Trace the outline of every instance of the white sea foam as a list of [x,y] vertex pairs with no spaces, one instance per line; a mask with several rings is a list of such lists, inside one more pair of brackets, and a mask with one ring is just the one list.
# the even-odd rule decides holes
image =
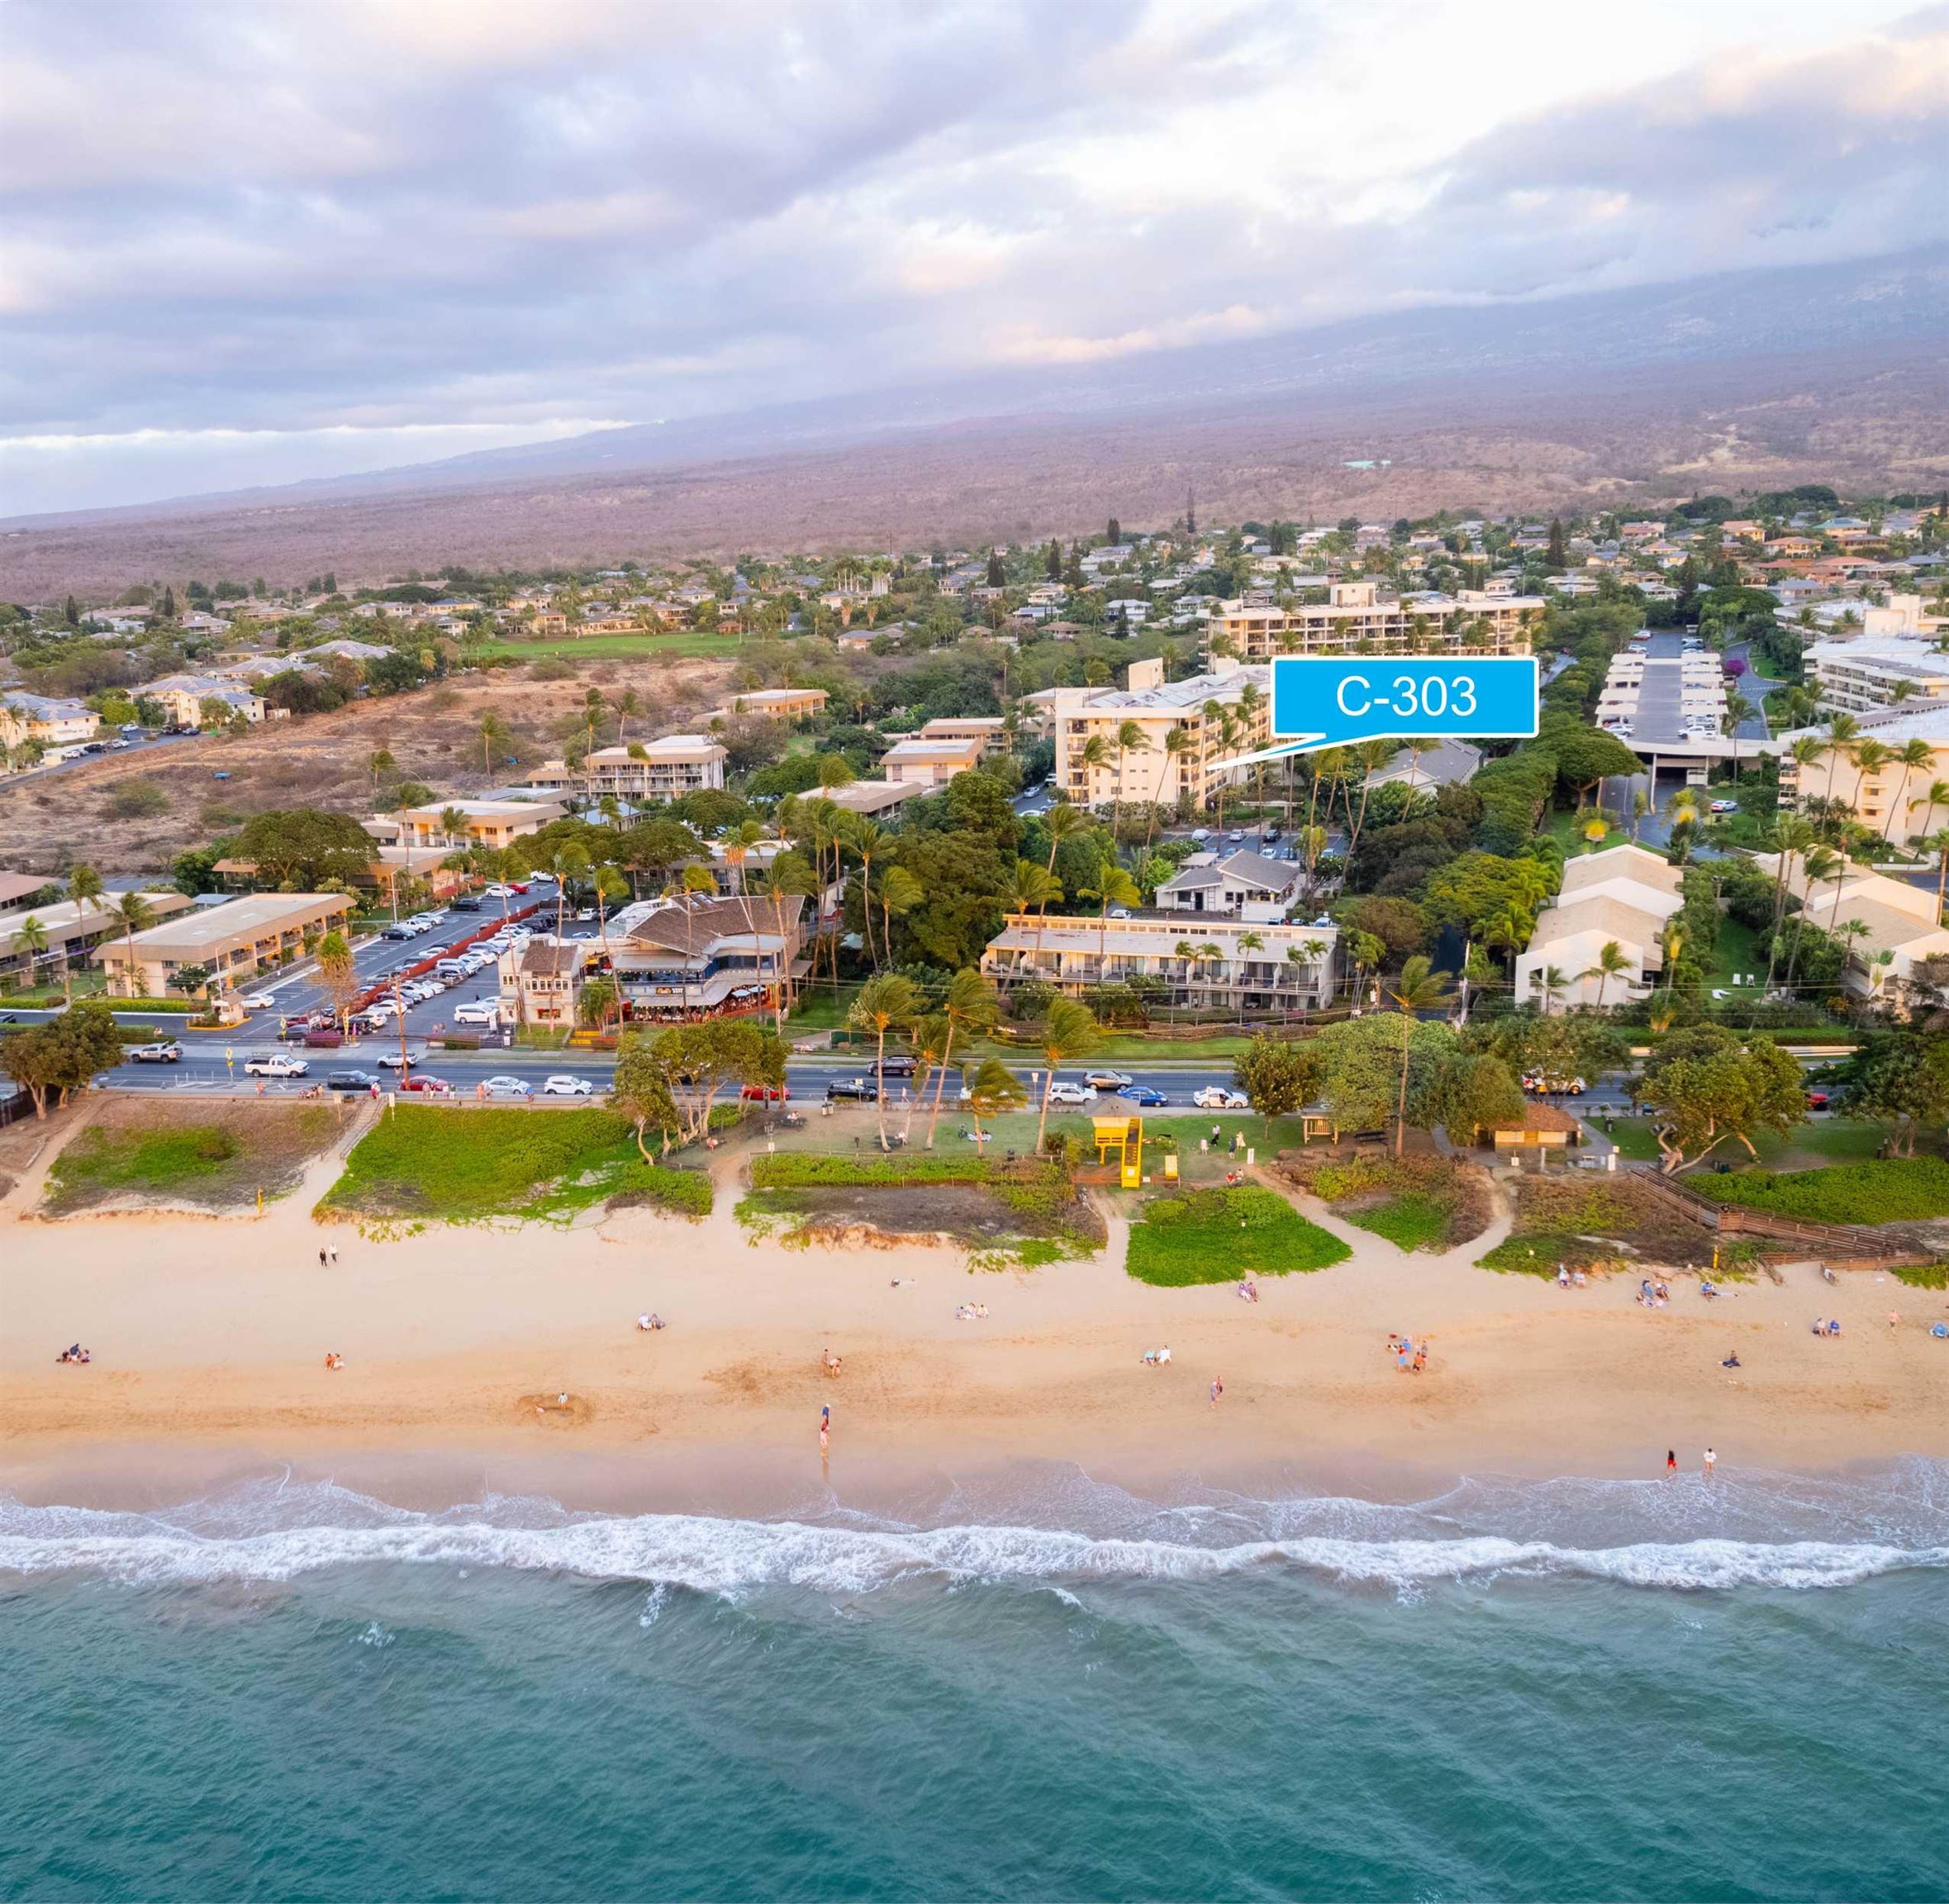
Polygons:
[[863,1594],[905,1579],[977,1582],[1197,1581],[1257,1571],[1286,1569],[1348,1583],[1409,1589],[1421,1584],[1500,1576],[1581,1576],[1656,1589],[1833,1588],[1901,1569],[1949,1568],[1949,1545],[1902,1545],[1884,1540],[1703,1537],[1598,1546],[1476,1531],[1361,1538],[1319,1532],[1210,1544],[1147,1537],[1108,1537],[1033,1526],[972,1524],[923,1528],[727,1519],[694,1516],[570,1516],[561,1510],[511,1522],[506,1502],[425,1516],[357,1502],[335,1490],[334,1513],[301,1521],[285,1511],[276,1526],[246,1532],[235,1512],[115,1515],[0,1502],[0,1571],[27,1576],[79,1570],[128,1583],[286,1582],[325,1569],[377,1564],[502,1568],[650,1583],[736,1600],[767,1587],[790,1587],[833,1595]]

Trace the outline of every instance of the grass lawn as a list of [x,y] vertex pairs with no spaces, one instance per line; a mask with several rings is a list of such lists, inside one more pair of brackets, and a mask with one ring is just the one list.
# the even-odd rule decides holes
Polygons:
[[1648,1120],[1640,1117],[1618,1117],[1609,1121],[1599,1120],[1595,1127],[1610,1137],[1620,1153],[1628,1161],[1657,1162],[1661,1154]]
[[52,1167],[45,1207],[58,1215],[98,1207],[118,1197],[149,1197],[215,1210],[242,1208],[254,1202],[260,1188],[267,1197],[283,1196],[296,1185],[308,1159],[331,1145],[342,1125],[336,1106],[260,1106],[254,1102],[200,1107],[190,1121],[181,1109],[151,1104],[116,1103],[67,1145]]
[[644,1164],[628,1121],[610,1111],[593,1108],[542,1112],[522,1107],[402,1107],[390,1112],[352,1150],[344,1173],[322,1201],[317,1213],[391,1220],[427,1220],[459,1223],[498,1217],[561,1222],[598,1203],[651,1203],[693,1216],[707,1214],[712,1203],[710,1181],[702,1173]]
[[1178,1287],[1234,1282],[1248,1274],[1273,1275],[1317,1270],[1346,1259],[1352,1253],[1346,1243],[1301,1216],[1281,1195],[1256,1186],[1200,1189],[1152,1201],[1130,1232],[1127,1269],[1130,1276],[1158,1287]]
[[[1721,916],[1718,926],[1715,955],[1705,980],[1709,988],[1731,988],[1734,973],[1764,978],[1766,960],[1755,950],[1757,935],[1753,929],[1729,916]],[[1753,986],[1742,990],[1757,989]]]
[[[1871,1123],[1835,1118],[1821,1118],[1797,1126],[1784,1138],[1766,1131],[1754,1139],[1760,1168],[1767,1170],[1804,1169],[1823,1164],[1871,1159],[1886,1135],[1882,1126]],[[1657,1163],[1661,1155],[1647,1119],[1619,1116],[1607,1133],[1627,1160]],[[1714,1154],[1713,1160],[1737,1161],[1743,1167],[1752,1167],[1744,1150],[1733,1144]],[[1594,1127],[1603,1132],[1604,1123],[1600,1116]],[[1685,1173],[1688,1183],[1701,1173],[1696,1171]],[[1704,1173],[1712,1174],[1709,1163]]]
[[623,659],[734,657],[739,650],[738,637],[692,630],[675,630],[657,634],[600,635],[530,641],[497,641],[473,645],[466,650],[469,659],[510,656],[529,661],[553,656],[595,660]]
[[1345,1221],[1383,1238],[1405,1251],[1441,1249],[1446,1234],[1450,1212],[1445,1205],[1430,1197],[1411,1192],[1395,1196],[1376,1206],[1343,1213]]
[[1690,1187],[1718,1201],[1810,1222],[1866,1224],[1923,1220],[1949,1215],[1949,1161],[1935,1156],[1838,1164],[1818,1169],[1781,1173],[1766,1170],[1736,1172],[1726,1176],[1694,1176]]

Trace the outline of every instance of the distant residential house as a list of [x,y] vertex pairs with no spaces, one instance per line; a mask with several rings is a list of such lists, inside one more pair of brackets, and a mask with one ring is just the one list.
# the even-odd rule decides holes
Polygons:
[[[1550,988],[1549,1007],[1623,1005],[1644,997],[1664,965],[1663,936],[1667,922],[1683,906],[1679,871],[1661,855],[1628,844],[1566,860],[1559,895],[1539,915],[1528,946],[1517,959],[1514,996],[1518,1002],[1545,1002],[1544,974],[1554,968],[1563,982]],[[1604,946],[1615,944],[1623,964],[1617,973],[1606,976],[1599,972]]]
[[1443,739],[1435,746],[1418,750],[1405,747],[1367,775],[1365,784],[1370,789],[1397,783],[1414,790],[1433,790],[1446,786],[1467,784],[1479,769],[1482,758],[1482,750],[1457,739]]
[[78,700],[9,691],[0,696],[0,743],[12,749],[31,740],[50,749],[87,743],[96,736],[101,725],[100,716]]
[[162,707],[171,725],[199,730],[204,724],[206,705],[215,702],[251,724],[264,721],[266,712],[264,701],[246,686],[219,676],[181,674],[159,678],[134,690],[138,698],[154,701]]

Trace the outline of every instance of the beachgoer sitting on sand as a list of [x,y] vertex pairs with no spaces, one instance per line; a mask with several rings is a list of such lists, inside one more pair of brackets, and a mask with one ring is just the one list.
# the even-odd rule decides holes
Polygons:
[[1735,1351],[1722,1360],[1721,1366],[1727,1368],[1737,1368],[1742,1366],[1740,1359]]
[[1158,1352],[1154,1349],[1145,1349],[1140,1359],[1142,1364],[1148,1366],[1155,1364],[1158,1360]]
[[1703,1298],[1709,1300],[1718,1298],[1721,1292],[1709,1280],[1701,1278],[1700,1292]]
[[1827,1325],[1826,1334],[1831,1337],[1838,1337],[1842,1333],[1842,1325],[1837,1318],[1830,1320]]
[[646,1311],[639,1314],[636,1325],[639,1330],[649,1331],[653,1326],[650,1316]]
[[1161,1348],[1158,1353],[1158,1359],[1160,1365],[1167,1364],[1172,1361],[1172,1353],[1167,1345]]
[[830,1378],[837,1378],[840,1373],[842,1364],[840,1357],[828,1349],[823,1354],[823,1367],[825,1374]]

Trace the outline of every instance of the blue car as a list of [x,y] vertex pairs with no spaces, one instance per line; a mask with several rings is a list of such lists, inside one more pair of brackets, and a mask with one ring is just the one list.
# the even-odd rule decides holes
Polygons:
[[1117,1095],[1141,1107],[1162,1107],[1169,1102],[1165,1093],[1155,1088],[1139,1084],[1132,1084],[1123,1088]]

